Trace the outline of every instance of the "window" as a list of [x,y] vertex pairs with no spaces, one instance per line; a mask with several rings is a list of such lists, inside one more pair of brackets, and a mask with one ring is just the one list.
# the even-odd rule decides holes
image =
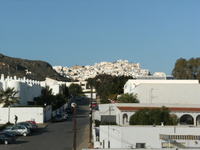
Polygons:
[[145,148],[145,143],[136,143],[136,148]]

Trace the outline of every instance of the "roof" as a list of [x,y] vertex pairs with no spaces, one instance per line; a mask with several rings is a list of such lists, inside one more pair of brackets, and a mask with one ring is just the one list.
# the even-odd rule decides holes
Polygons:
[[[175,112],[200,112],[200,108],[186,107],[167,107],[170,111]],[[136,111],[144,109],[157,109],[162,107],[135,107],[121,106],[117,106],[117,108],[121,111],[127,111],[125,112],[130,111]]]

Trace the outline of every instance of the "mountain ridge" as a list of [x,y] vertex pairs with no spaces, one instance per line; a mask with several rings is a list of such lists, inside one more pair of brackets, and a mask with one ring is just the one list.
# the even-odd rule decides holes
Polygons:
[[5,55],[1,53],[0,54],[0,74],[4,74],[6,76],[16,76],[20,78],[26,77],[26,78],[34,80],[43,81],[48,77],[59,81],[69,81],[71,80],[65,77],[64,77],[57,73],[49,63],[41,60],[32,60],[19,58],[11,57]]

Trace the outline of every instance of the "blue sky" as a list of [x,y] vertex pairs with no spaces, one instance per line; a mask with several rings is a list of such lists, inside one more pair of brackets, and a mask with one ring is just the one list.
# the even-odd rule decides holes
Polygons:
[[82,65],[91,65],[96,62],[105,61],[114,61],[118,59],[126,59],[132,62],[139,62],[143,68],[149,69],[151,72],[162,71],[171,74],[175,61],[181,57],[188,58],[195,57],[199,57],[200,51],[200,0],[0,0],[0,52],[6,55],[23,58],[48,61],[51,65],[61,65],[65,66]]

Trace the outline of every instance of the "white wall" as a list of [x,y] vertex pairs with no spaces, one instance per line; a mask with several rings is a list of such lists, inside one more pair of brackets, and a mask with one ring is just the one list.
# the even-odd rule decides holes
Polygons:
[[[134,148],[136,147],[136,143],[145,143],[147,149],[148,148],[162,148],[162,142],[167,142],[165,141],[160,139],[160,134],[171,135],[195,135],[199,136],[200,130],[200,128],[196,127],[191,127],[171,126],[155,126],[157,127],[149,126],[130,126],[126,127],[116,126],[100,126],[100,138],[101,148],[103,148],[103,140],[105,144],[104,148],[108,148],[108,141],[110,141],[110,148]],[[200,149],[200,144],[199,140],[176,140],[177,143],[182,142],[187,147],[195,147]]]
[[197,80],[135,80],[131,79],[127,81],[124,86],[124,93],[132,93],[134,92],[134,88],[141,84],[199,84],[199,81]]
[[200,104],[200,85],[198,81],[199,80],[128,80],[124,87],[124,93],[135,94],[136,94],[138,98],[140,103],[156,103],[177,104]]
[[195,85],[189,84],[165,84],[153,84],[155,85],[149,84],[141,84],[134,89],[134,94],[138,94],[137,95],[138,98],[140,103],[152,103],[156,104],[156,103],[175,104],[200,104],[200,100],[199,102],[200,96],[200,85],[198,84],[193,84]]
[[[44,121],[44,117],[43,108],[41,107],[11,107],[10,110],[10,122],[13,123],[16,121],[14,119],[16,114],[18,117],[18,122],[26,121],[31,120],[35,120],[37,124],[38,123],[43,123]],[[8,122],[8,108],[0,108],[0,124],[4,124]]]
[[23,78],[25,79],[17,79],[15,76],[14,78],[8,77],[4,79],[4,77],[2,76],[0,81],[0,85],[4,90],[8,88],[13,88],[18,92],[16,96],[19,97],[20,97],[20,105],[27,105],[28,100],[29,101],[33,101],[34,97],[40,96],[42,87],[41,87],[39,82],[37,81],[30,80]]

